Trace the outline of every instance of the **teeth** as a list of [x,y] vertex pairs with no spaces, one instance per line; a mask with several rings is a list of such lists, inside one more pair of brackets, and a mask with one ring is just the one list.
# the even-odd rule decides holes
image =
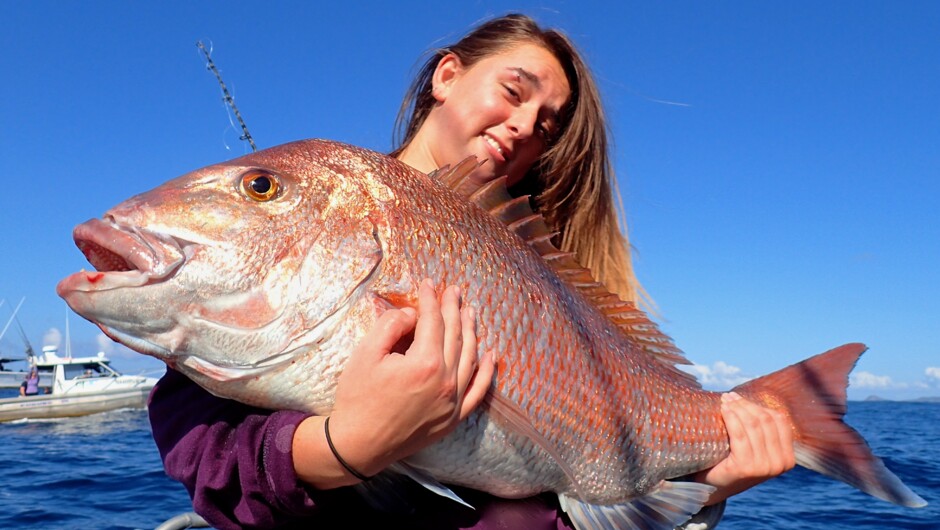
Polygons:
[[484,135],[484,139],[492,146],[495,148],[500,155],[504,155],[503,150],[499,144],[492,138],[488,136]]

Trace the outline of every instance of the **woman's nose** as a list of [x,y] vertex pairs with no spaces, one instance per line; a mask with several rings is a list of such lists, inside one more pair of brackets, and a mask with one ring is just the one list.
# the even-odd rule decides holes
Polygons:
[[520,139],[526,139],[532,136],[535,128],[535,124],[537,116],[537,112],[529,109],[524,105],[516,108],[507,123],[507,127],[515,138]]

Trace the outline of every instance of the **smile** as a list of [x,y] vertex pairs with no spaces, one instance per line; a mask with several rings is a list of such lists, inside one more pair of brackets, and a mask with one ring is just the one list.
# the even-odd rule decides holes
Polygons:
[[508,160],[508,157],[502,146],[493,138],[487,134],[483,134],[482,137],[500,156],[504,158],[504,160]]

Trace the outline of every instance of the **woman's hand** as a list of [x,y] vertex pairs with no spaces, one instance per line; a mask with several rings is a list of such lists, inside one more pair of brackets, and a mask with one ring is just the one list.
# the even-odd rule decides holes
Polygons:
[[[439,302],[430,281],[426,279],[419,288],[417,312],[410,308],[385,312],[352,353],[338,384],[329,426],[332,440],[337,451],[348,464],[362,474],[372,476],[393,463],[414,453],[446,436],[481,403],[490,386],[495,367],[491,355],[487,354],[477,361],[474,312],[469,308],[461,309],[460,294],[456,287],[447,287]],[[322,425],[324,418],[312,417],[301,423],[294,435],[294,463],[299,477],[319,488],[335,487],[357,482],[333,457],[326,443]],[[396,345],[414,330],[414,340],[404,353],[396,352]]]
[[758,405],[732,392],[722,395],[722,414],[730,438],[730,455],[716,466],[696,474],[696,480],[717,487],[707,504],[714,504],[792,469],[795,464],[792,431],[788,421],[782,413]]

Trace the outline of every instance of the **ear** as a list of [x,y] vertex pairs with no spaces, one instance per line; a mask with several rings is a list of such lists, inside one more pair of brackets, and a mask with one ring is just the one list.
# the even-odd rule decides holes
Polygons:
[[463,70],[462,64],[459,58],[453,53],[449,53],[440,59],[432,77],[432,95],[437,101],[441,103],[445,101],[454,83],[459,77]]

